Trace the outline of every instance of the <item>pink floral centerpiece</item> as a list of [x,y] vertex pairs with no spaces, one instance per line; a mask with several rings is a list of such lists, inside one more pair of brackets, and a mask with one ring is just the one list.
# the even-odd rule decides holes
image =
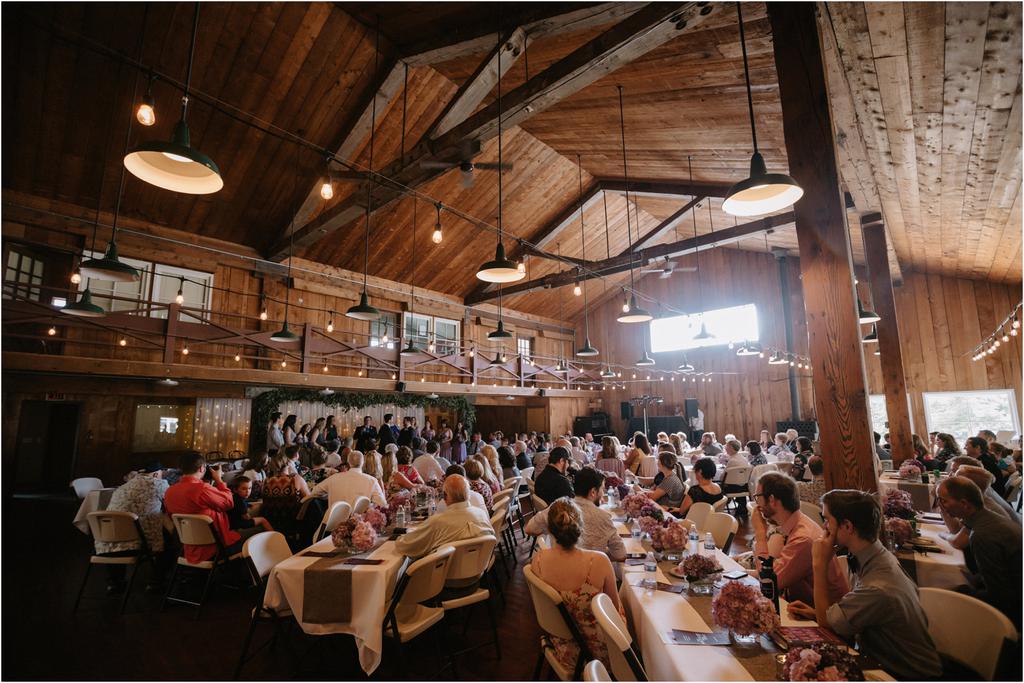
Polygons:
[[332,533],[331,537],[335,547],[357,552],[364,552],[372,549],[376,543],[377,535],[372,524],[364,519],[364,515],[352,515],[347,521],[340,524]]
[[678,564],[678,572],[686,577],[690,582],[707,580],[715,574],[724,571],[717,559],[712,555],[693,554],[688,556]]
[[382,533],[388,525],[388,517],[386,509],[372,504],[362,515],[364,521],[368,522],[378,534]]
[[642,515],[637,520],[637,522],[644,533],[651,534],[653,539],[654,532],[658,532],[660,536],[660,531],[662,527],[662,522],[652,516]]
[[[688,542],[688,531],[689,525],[679,522],[673,522],[669,521],[658,531],[658,539],[662,548],[669,549],[681,549],[686,547]],[[652,541],[655,535],[652,534]]]
[[621,500],[629,496],[630,489],[628,485],[626,485],[624,481],[617,476],[613,474],[606,476],[605,480],[606,490],[610,491],[614,487],[617,491]]
[[785,655],[781,674],[782,680],[793,681],[863,681],[864,676],[855,658],[846,650],[831,643],[816,643],[806,647],[794,647]]
[[723,628],[728,628],[737,642],[753,642],[759,635],[770,632],[778,626],[780,622],[771,600],[765,597],[756,587],[737,581],[729,581],[712,601],[712,616],[716,625]]
[[908,459],[903,462],[900,467],[898,473],[900,478],[907,479],[919,479],[924,470],[920,462],[915,459]]
[[898,517],[891,517],[885,519],[885,529],[889,534],[895,547],[899,547],[910,541],[914,535],[914,530],[910,522],[905,519]]
[[897,517],[908,520],[917,518],[914,510],[910,493],[895,489],[887,491],[883,500],[883,513],[886,518]]
[[633,493],[623,498],[621,504],[623,509],[630,518],[638,518],[643,507],[650,504],[650,500],[646,495],[639,493]]

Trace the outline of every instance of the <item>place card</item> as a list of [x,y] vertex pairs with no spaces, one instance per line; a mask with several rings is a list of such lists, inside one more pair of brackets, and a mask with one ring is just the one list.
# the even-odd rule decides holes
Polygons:
[[344,564],[351,565],[379,565],[384,563],[384,560],[378,559],[356,558],[350,558],[345,561]]
[[626,566],[642,566],[646,560],[644,558],[629,558],[624,561]]
[[327,551],[321,551],[309,550],[300,554],[301,557],[311,557],[326,558],[337,557],[347,553],[347,550],[341,548]]
[[728,631],[702,632],[673,629],[667,634],[671,643],[682,645],[731,645],[731,639]]
[[677,594],[682,594],[686,589],[686,585],[682,584],[675,584],[659,582],[656,590]]

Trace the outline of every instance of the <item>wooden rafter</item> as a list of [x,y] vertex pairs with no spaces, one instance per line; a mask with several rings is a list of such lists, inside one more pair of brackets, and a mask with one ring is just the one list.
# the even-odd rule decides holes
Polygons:
[[[687,213],[706,198],[701,196],[696,196],[654,228],[634,242],[632,247],[632,251],[637,251],[651,245],[670,232],[681,222]],[[628,249],[621,253],[625,254],[631,250],[627,248]]]

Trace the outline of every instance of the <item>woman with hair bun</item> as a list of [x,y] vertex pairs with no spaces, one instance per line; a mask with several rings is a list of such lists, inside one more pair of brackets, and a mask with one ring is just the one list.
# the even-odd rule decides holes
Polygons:
[[[606,668],[610,668],[608,652],[591,607],[592,600],[599,593],[606,593],[624,618],[616,587],[614,572],[608,556],[602,552],[582,549],[577,545],[583,530],[582,512],[571,498],[563,497],[554,501],[547,510],[547,530],[556,543],[552,548],[539,550],[532,560],[532,569],[539,578],[559,592],[566,606],[576,623],[593,656],[601,660]],[[560,663],[570,670],[574,670],[580,649],[574,641],[551,637],[551,642]]]

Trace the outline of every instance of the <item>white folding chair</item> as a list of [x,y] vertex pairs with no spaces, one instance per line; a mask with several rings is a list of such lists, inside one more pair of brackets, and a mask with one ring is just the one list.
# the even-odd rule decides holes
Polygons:
[[[270,621],[274,627],[274,637],[268,644],[274,643],[280,634],[280,617],[291,616],[291,611],[287,608],[276,610],[267,606],[264,601],[267,580],[273,568],[293,555],[284,535],[279,532],[263,532],[246,539],[242,549],[242,557],[249,561],[250,570],[260,586],[256,602],[251,614],[250,626],[243,642],[243,647],[234,674],[234,680],[238,679],[245,660],[257,623]],[[287,645],[287,634],[285,638]]]
[[[446,613],[485,602],[493,636],[493,644],[496,650],[497,658],[501,658],[500,642],[495,618],[490,599],[490,590],[478,586],[488,568],[497,540],[494,536],[487,535],[479,538],[457,541],[451,544],[456,550],[451,560],[445,582],[446,592],[458,593],[461,589],[463,594],[450,597],[442,595],[441,606]],[[470,650],[467,649],[455,654],[461,654]]]
[[351,512],[353,514],[363,514],[369,507],[371,502],[369,498],[365,496],[359,496],[354,501]]
[[70,485],[79,499],[84,499],[91,491],[105,488],[102,482],[99,478],[91,477],[77,478],[71,481]]
[[737,499],[750,497],[748,489],[750,477],[753,469],[751,466],[726,467],[722,485],[723,490],[730,486],[743,486],[745,490],[736,492],[725,492],[726,500],[726,505],[728,508],[728,503],[733,502],[738,506]]
[[801,501],[800,506],[800,511],[810,518],[816,523],[824,528],[824,520],[821,507],[815,503],[807,501]]
[[751,496],[755,495],[757,482],[762,475],[767,472],[775,472],[780,471],[777,463],[770,463],[766,464],[754,466],[748,479],[748,489]]
[[583,680],[586,682],[592,682],[599,683],[613,680],[600,660],[595,659],[587,663],[583,672]]
[[[430,607],[424,604],[435,599],[442,592],[455,548],[451,545],[447,545],[408,565],[398,582],[383,621],[383,634],[395,640],[399,650],[397,661],[404,661],[402,654],[402,644],[411,640],[425,632],[432,626],[442,621],[445,611],[443,607]],[[442,645],[442,639],[438,637],[435,645],[440,649]]]
[[685,519],[693,523],[698,530],[703,530],[707,518],[714,511],[710,504],[703,502],[698,502],[692,504],[688,510]]
[[535,468],[531,466],[520,470],[523,481],[532,481]]
[[623,622],[610,597],[602,592],[592,599],[591,607],[600,630],[602,638],[608,649],[612,672],[617,681],[647,681],[648,679],[639,658],[633,648],[628,629]]
[[[545,634],[541,638],[541,652],[537,662],[532,680],[540,680],[540,673],[545,660],[559,679],[565,681],[579,680],[585,662],[594,658],[558,592],[535,575],[530,565],[525,565],[524,574],[528,584],[538,624]],[[579,647],[579,655],[573,671],[560,664],[549,637],[557,637],[576,642]]]
[[[217,572],[230,561],[241,557],[241,552],[228,556],[222,540],[213,527],[213,520],[207,515],[173,514],[172,520],[182,546],[182,553],[177,560],[171,575],[161,608],[165,609],[168,602],[178,602],[196,606],[196,620],[199,617]],[[206,571],[207,577],[199,602],[173,596],[173,592],[180,567]],[[217,548],[213,559],[194,563],[187,560],[185,556],[186,545],[213,545]]]
[[993,680],[1005,640],[1016,641],[1018,637],[1013,623],[1000,611],[984,602],[967,595],[939,588],[919,588],[920,605],[927,616],[929,633],[939,653],[971,669],[986,680]]
[[711,533],[716,546],[721,549],[727,555],[738,528],[738,520],[730,514],[719,512],[712,512],[706,519],[703,529],[704,533]]
[[336,529],[342,523],[348,520],[352,512],[352,508],[346,501],[338,501],[325,513],[321,523],[313,537],[313,542],[315,543],[321,540]]
[[137,515],[128,512],[102,511],[88,513],[87,518],[94,541],[109,543],[137,543],[139,548],[136,554],[129,556],[112,556],[92,554],[72,611],[77,611],[92,568],[94,564],[131,566],[132,568],[120,607],[120,612],[123,613],[135,578],[137,574],[139,561],[150,557],[150,552]]

